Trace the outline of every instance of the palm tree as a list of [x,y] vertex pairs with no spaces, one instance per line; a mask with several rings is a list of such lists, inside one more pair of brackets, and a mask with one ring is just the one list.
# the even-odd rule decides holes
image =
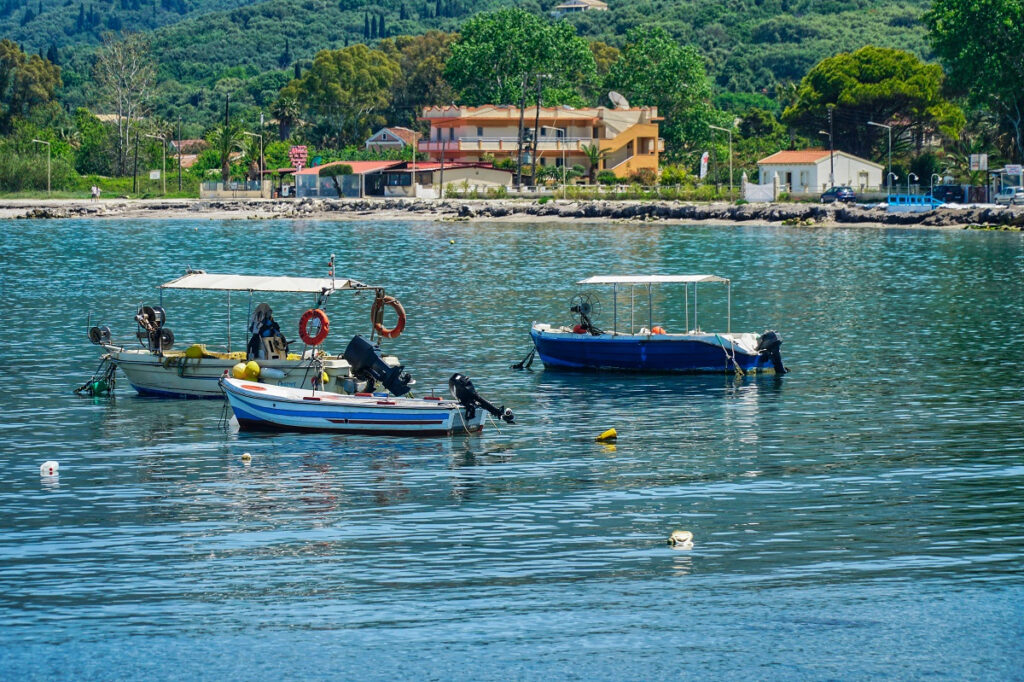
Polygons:
[[271,114],[278,120],[279,134],[280,141],[286,140],[290,136],[292,127],[299,121],[300,111],[297,99],[288,95],[281,95],[271,106]]
[[243,138],[241,125],[237,122],[232,122],[227,125],[220,125],[215,127],[209,136],[209,141],[212,147],[218,151],[221,165],[222,181],[226,183],[230,178],[230,156],[232,152],[243,150]]
[[595,180],[596,173],[601,162],[607,158],[608,150],[603,150],[596,144],[589,144],[581,145],[581,149],[587,158],[589,163],[588,178],[588,182],[592,184]]

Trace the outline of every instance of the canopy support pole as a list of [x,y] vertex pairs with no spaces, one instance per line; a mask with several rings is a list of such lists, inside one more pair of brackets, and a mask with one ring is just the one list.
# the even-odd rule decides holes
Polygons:
[[613,329],[612,333],[614,337],[617,330],[617,284],[613,284]]
[[653,329],[653,305],[652,290],[652,286],[650,283],[647,285],[648,291],[649,317],[649,321],[648,330]]

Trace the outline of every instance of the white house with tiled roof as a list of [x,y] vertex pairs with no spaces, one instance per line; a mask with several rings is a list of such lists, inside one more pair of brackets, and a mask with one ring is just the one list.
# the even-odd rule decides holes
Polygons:
[[758,161],[760,184],[771,184],[774,174],[778,173],[780,184],[787,186],[792,193],[815,193],[823,191],[832,186],[849,186],[856,190],[862,191],[868,188],[878,188],[883,184],[884,166],[839,150],[831,152],[827,149],[782,150]]
[[401,149],[407,146],[413,146],[420,134],[409,128],[398,126],[382,128],[368,138],[365,142],[365,149]]

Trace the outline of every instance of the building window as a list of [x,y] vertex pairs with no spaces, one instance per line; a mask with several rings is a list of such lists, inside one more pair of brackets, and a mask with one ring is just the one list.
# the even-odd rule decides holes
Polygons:
[[592,132],[592,137],[595,139],[599,138],[599,131],[598,127],[594,126]]
[[449,129],[449,140],[454,142],[455,138],[455,131],[454,127],[453,127]]
[[476,131],[477,137],[483,137],[483,128],[481,127],[477,127]]

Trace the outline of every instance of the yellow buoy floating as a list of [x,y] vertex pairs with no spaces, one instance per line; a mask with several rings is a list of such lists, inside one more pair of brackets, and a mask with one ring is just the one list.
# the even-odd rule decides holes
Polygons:
[[596,438],[596,441],[601,442],[615,441],[617,438],[617,432],[615,428],[612,428],[607,430],[601,434]]

